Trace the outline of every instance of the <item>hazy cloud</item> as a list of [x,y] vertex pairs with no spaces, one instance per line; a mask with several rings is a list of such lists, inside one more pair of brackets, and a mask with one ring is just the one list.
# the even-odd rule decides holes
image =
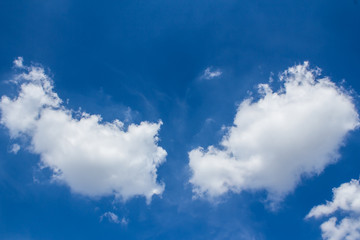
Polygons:
[[16,153],[20,150],[20,146],[17,144],[13,144],[10,151],[11,152],[15,154],[18,154]]
[[213,69],[212,67],[207,67],[204,71],[203,75],[200,77],[203,79],[208,79],[206,80],[212,79],[218,77],[222,75],[222,72],[221,71],[217,69]]
[[118,215],[114,214],[116,213],[110,212],[105,212],[104,214],[100,216],[100,222],[101,222],[105,219],[106,219],[111,223],[120,224],[124,226],[126,226],[127,225],[129,221],[124,217],[121,219],[119,219]]

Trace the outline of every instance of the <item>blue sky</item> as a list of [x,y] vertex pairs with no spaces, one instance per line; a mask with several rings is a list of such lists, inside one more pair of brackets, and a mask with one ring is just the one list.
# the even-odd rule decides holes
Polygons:
[[[360,239],[360,209],[356,203],[360,193],[358,180],[360,172],[359,153],[360,136],[357,130],[360,86],[360,5],[355,1],[284,1],[201,1],[78,1],[18,1],[2,0],[0,4],[0,92],[1,96],[0,159],[0,239],[270,239]],[[37,110],[14,100],[20,98],[21,86],[41,87],[45,95],[57,94],[58,98],[48,99]],[[102,120],[90,124],[83,112],[101,115]],[[272,92],[258,93],[258,84],[269,84]],[[32,113],[40,115],[28,126],[23,125]],[[330,222],[332,217],[337,217],[337,225],[326,228],[321,224]],[[108,182],[102,171],[112,173],[116,180]],[[248,109],[238,107],[251,97]],[[322,75],[317,76],[316,67],[322,68]],[[109,124],[116,119],[124,125]],[[320,208],[327,200],[333,204]],[[341,225],[341,220],[348,220],[348,225]],[[208,150],[207,146],[213,146],[215,153]],[[30,73],[45,73],[39,77]],[[12,105],[3,100],[6,95]],[[132,134],[130,127],[139,132]],[[190,153],[200,153],[192,158]],[[46,89],[48,83],[54,88]]]

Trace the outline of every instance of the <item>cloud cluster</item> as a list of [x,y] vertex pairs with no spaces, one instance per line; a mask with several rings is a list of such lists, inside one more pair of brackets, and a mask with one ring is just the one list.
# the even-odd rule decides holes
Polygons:
[[345,217],[337,225],[337,217],[331,217],[325,222],[321,225],[322,235],[323,239],[332,240],[355,240],[360,239],[360,189],[359,180],[353,180],[348,183],[344,183],[339,187],[333,189],[333,200],[325,204],[314,207],[306,217],[307,218],[317,218],[324,217],[335,214],[337,212],[341,212]]
[[206,149],[199,147],[189,152],[189,163],[192,173],[190,181],[196,194],[202,196],[206,195],[211,198],[219,196],[229,191],[238,192],[245,190],[267,190],[272,201],[281,200],[285,195],[293,190],[302,177],[321,173],[327,165],[336,161],[338,157],[338,151],[347,133],[358,126],[358,115],[351,97],[345,91],[338,87],[327,77],[320,78],[321,69],[310,69],[308,62],[291,67],[280,75],[281,86],[280,90],[274,92],[268,84],[259,84],[260,99],[245,99],[238,108],[234,121],[234,125],[229,128],[218,147],[210,146]]
[[145,196],[149,202],[154,194],[162,194],[165,185],[157,183],[157,167],[164,162],[167,154],[165,150],[158,146],[158,132],[162,123],[141,122],[139,125],[131,124],[125,129],[124,124],[118,120],[111,122],[103,122],[101,116],[69,110],[62,105],[62,101],[53,90],[53,83],[42,67],[36,66],[24,66],[22,58],[18,58],[14,62],[15,67],[20,71],[11,81],[19,86],[17,97],[11,99],[7,96],[2,96],[0,103],[1,117],[1,123],[8,128],[11,138],[26,136],[30,139],[30,151],[40,155],[42,167],[48,167],[53,170],[52,180],[67,184],[74,192],[90,196],[97,196],[114,195],[125,200],[136,195]]

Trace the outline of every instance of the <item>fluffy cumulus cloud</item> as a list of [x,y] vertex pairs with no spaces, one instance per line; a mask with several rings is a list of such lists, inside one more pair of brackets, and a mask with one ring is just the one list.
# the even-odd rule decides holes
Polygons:
[[217,197],[229,191],[238,192],[245,190],[268,190],[269,198],[274,201],[281,200],[285,195],[293,190],[302,177],[321,173],[325,166],[336,161],[338,157],[338,151],[347,133],[358,126],[358,115],[351,97],[346,91],[336,85],[327,77],[321,77],[321,69],[310,69],[308,62],[291,67],[280,75],[281,88],[274,92],[268,84],[259,84],[260,99],[246,99],[238,107],[233,126],[229,127],[218,147],[210,146],[206,149],[199,147],[189,152],[189,163],[192,173],[190,181],[194,188],[194,192],[199,196]]
[[118,120],[111,122],[103,122],[101,116],[80,112],[76,112],[66,108],[57,94],[53,89],[53,83],[42,67],[36,66],[24,66],[22,58],[17,58],[14,63],[19,73],[15,75],[11,82],[18,85],[18,93],[13,99],[3,95],[0,102],[1,118],[1,123],[8,128],[11,138],[25,136],[29,139],[31,152],[41,155],[41,167],[47,167],[53,170],[52,180],[67,184],[74,192],[90,196],[97,196],[114,195],[125,200],[136,195],[145,196],[149,202],[154,194],[162,194],[165,185],[157,183],[157,167],[165,161],[166,151],[158,145],[158,132],[162,123],[141,122],[139,125],[131,124],[125,129],[124,124]]
[[360,239],[360,186],[358,180],[353,180],[348,183],[344,183],[339,187],[333,189],[333,200],[325,204],[314,207],[306,217],[307,218],[312,218],[328,217],[338,212],[342,213],[343,219],[338,223],[337,217],[332,216],[326,221],[321,225],[322,235],[323,239],[330,240],[355,240]]

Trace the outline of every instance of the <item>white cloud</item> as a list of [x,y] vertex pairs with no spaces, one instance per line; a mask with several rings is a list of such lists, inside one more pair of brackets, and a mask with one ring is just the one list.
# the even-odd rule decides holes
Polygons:
[[312,217],[317,218],[328,216],[337,212],[341,212],[345,217],[337,224],[338,219],[335,217],[331,217],[321,225],[322,235],[323,239],[332,240],[355,240],[360,239],[360,189],[359,180],[353,180],[348,183],[344,183],[339,187],[333,189],[333,200],[325,204],[314,207],[306,217],[307,219]]
[[43,68],[32,66],[28,67],[21,64],[22,73],[16,75],[12,81],[19,85],[18,96],[12,99],[3,95],[0,102],[1,118],[1,123],[9,129],[11,139],[25,135],[29,137],[31,152],[41,155],[41,164],[53,170],[52,180],[68,184],[73,192],[91,196],[97,196],[114,195],[125,200],[136,195],[144,195],[149,203],[153,194],[162,194],[165,185],[157,183],[157,167],[165,161],[166,151],[157,145],[158,139],[157,135],[162,123],[142,122],[138,125],[130,124],[126,130],[124,124],[118,120],[111,122],[102,122],[101,116],[75,112],[62,106],[62,101],[54,91],[52,81],[45,73]]
[[358,116],[351,97],[327,78],[320,78],[320,69],[310,69],[307,61],[303,64],[291,67],[282,74],[280,78],[283,87],[275,93],[268,84],[259,84],[259,91],[261,95],[260,100],[247,99],[240,104],[234,120],[234,125],[230,127],[220,143],[219,147],[209,146],[206,150],[200,147],[189,152],[189,165],[192,171],[192,176],[189,182],[193,184],[195,194],[200,196],[217,197],[229,191],[238,192],[245,190],[259,190],[264,189],[268,191],[270,199],[274,201],[280,200],[288,193],[292,191],[299,182],[302,176],[310,176],[321,173],[327,165],[336,161],[339,156],[338,150],[342,143],[346,134],[358,126]]
[[120,223],[122,223],[120,224],[125,226],[128,225],[129,221],[129,220],[124,217],[122,218]]
[[101,216],[100,217],[100,222],[102,222],[104,218],[107,218],[109,222],[119,224],[123,222],[121,221],[120,221],[118,217],[115,213],[111,212],[106,212]]
[[19,68],[23,68],[24,67],[23,62],[23,57],[18,57],[18,58],[13,61],[13,62],[15,66],[15,67]]
[[322,216],[326,216],[331,214],[337,211],[337,210],[348,211],[354,212],[360,214],[360,188],[359,181],[354,179],[347,183],[342,184],[340,187],[333,189],[333,200],[330,202],[328,202],[324,205],[320,205],[313,208],[307,216],[307,218],[313,217],[318,218]]
[[17,144],[13,144],[10,151],[11,153],[18,154],[16,153],[20,150],[20,146]]
[[358,218],[345,218],[338,224],[336,224],[337,220],[337,218],[336,217],[332,217],[321,225],[322,234],[322,238],[328,240],[356,240],[360,239],[360,219]]
[[212,78],[218,77],[222,75],[222,72],[221,71],[217,69],[218,70],[212,70],[212,67],[207,67],[204,72],[202,76],[201,77],[201,78],[209,80],[210,79],[214,79]]

